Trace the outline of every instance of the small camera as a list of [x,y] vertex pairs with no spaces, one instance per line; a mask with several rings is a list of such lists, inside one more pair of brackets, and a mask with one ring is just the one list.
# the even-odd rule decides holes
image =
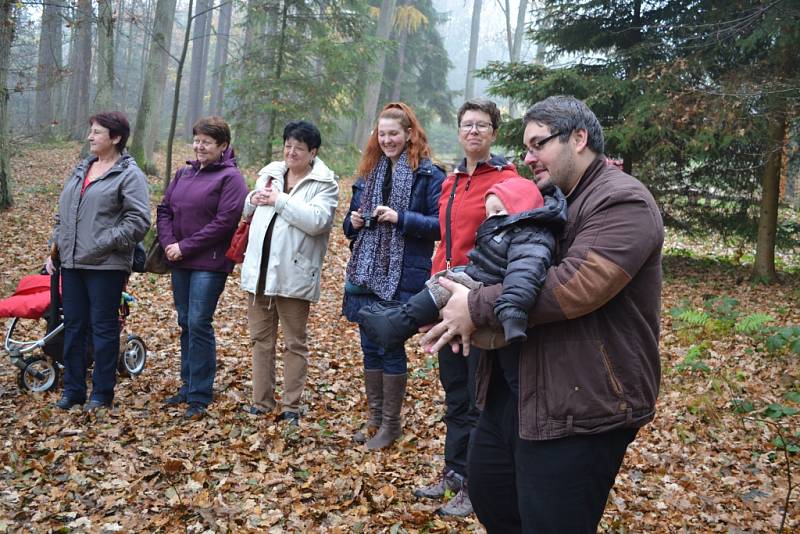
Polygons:
[[377,222],[374,216],[372,215],[362,215],[362,216],[364,223],[363,229],[371,229],[376,226]]

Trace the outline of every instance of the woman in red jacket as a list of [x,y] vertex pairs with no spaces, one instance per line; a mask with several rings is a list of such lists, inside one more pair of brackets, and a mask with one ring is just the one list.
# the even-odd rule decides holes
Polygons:
[[[495,103],[487,100],[475,99],[464,103],[458,111],[458,135],[465,157],[455,171],[445,179],[439,201],[439,218],[442,241],[433,258],[433,273],[452,267],[462,266],[468,263],[467,253],[474,247],[477,228],[486,217],[484,201],[487,191],[497,183],[518,175],[516,168],[501,156],[491,154],[491,148],[497,137],[501,114]],[[438,511],[443,515],[467,516],[473,510],[467,493],[466,466],[469,436],[477,421],[478,412],[475,406],[475,372],[479,351],[475,348],[466,358],[445,346],[439,353],[440,380],[445,391],[446,414],[445,465],[440,478],[428,486],[414,490],[417,497],[442,498],[448,489],[456,495]]]

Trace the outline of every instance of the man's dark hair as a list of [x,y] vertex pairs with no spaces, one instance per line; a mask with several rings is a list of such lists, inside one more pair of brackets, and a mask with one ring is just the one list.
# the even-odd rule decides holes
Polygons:
[[120,141],[116,145],[116,149],[119,153],[123,152],[130,134],[130,126],[127,117],[121,112],[114,111],[112,112],[101,112],[91,116],[88,121],[89,125],[93,124],[97,124],[109,130],[109,138],[120,137]]
[[193,125],[192,130],[192,135],[202,134],[206,135],[215,140],[218,145],[226,144],[230,146],[231,138],[231,133],[229,125],[219,116],[209,116],[198,119]]
[[501,116],[497,105],[492,101],[484,99],[476,99],[466,100],[458,110],[457,118],[459,127],[463,116],[468,110],[474,110],[483,112],[489,115],[491,120],[492,126],[495,131],[499,128]]
[[585,129],[588,135],[587,146],[597,154],[604,154],[604,139],[602,127],[596,116],[584,102],[571,96],[558,96],[552,96],[538,102],[528,109],[524,116],[523,122],[526,127],[529,122],[536,122],[547,126],[551,133],[561,132],[559,138],[562,142],[567,140],[574,130]]
[[283,133],[283,137],[284,143],[291,138],[304,143],[308,146],[309,150],[318,149],[321,145],[321,134],[318,128],[311,122],[300,120],[296,120],[286,124]]

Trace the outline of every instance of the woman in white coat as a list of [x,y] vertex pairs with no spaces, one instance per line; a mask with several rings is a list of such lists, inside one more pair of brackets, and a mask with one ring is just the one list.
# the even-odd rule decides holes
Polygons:
[[272,162],[260,171],[255,190],[248,194],[244,208],[245,217],[252,215],[249,237],[241,274],[241,287],[248,292],[248,321],[253,350],[253,403],[243,409],[252,415],[266,415],[275,409],[275,360],[278,323],[283,327],[285,349],[283,356],[284,376],[279,419],[294,425],[299,425],[300,402],[306,379],[308,354],[307,325],[310,303],[319,301],[321,269],[338,200],[338,186],[334,173],[316,156],[322,140],[320,132],[312,123],[292,120],[284,129],[284,161]]

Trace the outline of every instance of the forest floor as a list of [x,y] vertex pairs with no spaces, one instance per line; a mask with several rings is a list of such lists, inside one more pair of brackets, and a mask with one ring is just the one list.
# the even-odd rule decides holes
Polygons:
[[[313,306],[309,326],[311,355],[300,430],[293,432],[267,418],[255,418],[240,411],[251,392],[251,365],[244,296],[238,285],[238,268],[230,278],[216,313],[218,356],[215,399],[206,418],[185,423],[180,409],[164,409],[161,402],[179,387],[179,342],[168,276],[133,274],[128,289],[137,299],[126,329],[144,338],[150,351],[146,369],[138,378],[118,380],[115,409],[95,415],[54,409],[60,390],[33,395],[17,385],[18,372],[4,355],[0,367],[0,532],[483,532],[476,519],[442,519],[433,514],[439,503],[414,499],[411,489],[433,479],[442,467],[444,407],[436,360],[409,341],[409,389],[404,411],[404,435],[395,446],[384,452],[368,452],[350,441],[365,412],[357,328],[339,316],[343,278],[349,251],[341,231],[341,219],[349,200],[349,180],[343,179],[341,201],[324,270],[322,300]],[[796,269],[771,286],[751,285],[747,268],[709,257],[703,244],[689,244],[670,234],[667,249],[681,253],[665,257],[662,326],[662,385],[656,420],[641,430],[626,457],[599,527],[604,532],[777,532],[783,522],[786,533],[800,529],[798,443],[800,396],[800,355],[791,352],[791,342],[800,350],[800,334],[784,329],[790,343],[769,353],[765,348],[770,326],[800,325],[800,259],[790,254]],[[21,277],[38,271],[45,256],[53,213],[64,178],[77,161],[78,145],[68,144],[55,147],[17,146],[13,160],[15,208],[0,214],[0,298],[10,295]],[[733,328],[749,315],[751,327]],[[757,311],[769,316],[752,319]]]

